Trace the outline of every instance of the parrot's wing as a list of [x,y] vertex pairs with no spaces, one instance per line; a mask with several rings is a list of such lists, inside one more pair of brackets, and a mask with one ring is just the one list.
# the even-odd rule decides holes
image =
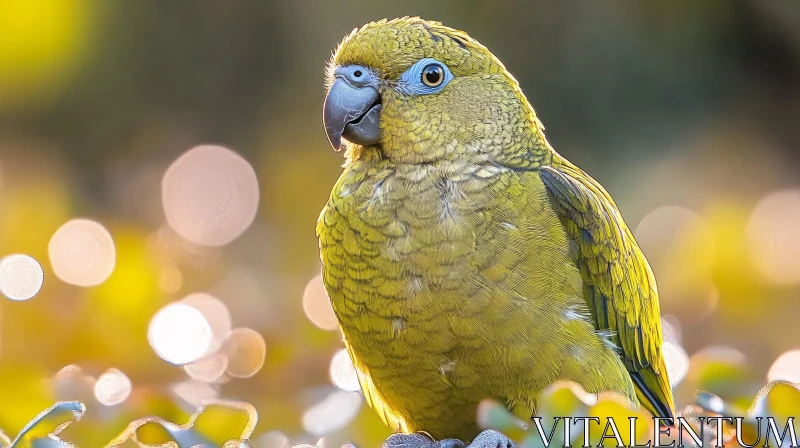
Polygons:
[[612,340],[620,349],[620,354],[631,376],[640,402],[656,416],[670,418],[674,416],[674,402],[661,347],[662,339],[658,298],[654,276],[644,256],[610,196],[596,181],[576,167],[566,162],[555,167],[542,167],[540,172],[554,208],[561,220],[569,237],[579,245],[578,263],[584,283],[584,295],[598,330],[610,330]]

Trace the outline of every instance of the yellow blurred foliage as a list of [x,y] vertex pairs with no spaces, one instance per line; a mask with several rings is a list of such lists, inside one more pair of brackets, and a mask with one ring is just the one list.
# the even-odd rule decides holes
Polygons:
[[83,59],[89,46],[95,12],[93,0],[3,0],[0,4],[0,76],[0,107],[5,108],[23,101],[37,103],[57,93],[71,77],[72,73]]
[[31,420],[44,409],[53,404],[55,398],[47,380],[48,376],[39,366],[19,363],[11,364],[4,362],[0,362],[0,427],[9,434],[16,434]]
[[[652,416],[645,410],[636,407],[623,397],[617,394],[604,393],[598,396],[598,403],[589,409],[588,416],[597,418],[600,422],[594,427],[600,430],[592,430],[590,440],[593,446],[618,447],[617,441],[622,440],[624,445],[631,445],[651,440],[654,426]],[[635,424],[631,424],[631,417],[635,420]]]
[[54,176],[45,177],[32,174],[29,178],[4,189],[0,199],[4,216],[0,223],[0,241],[5,253],[25,253],[41,261],[47,260],[48,241],[56,229],[70,218],[70,200],[68,188],[63,180]]

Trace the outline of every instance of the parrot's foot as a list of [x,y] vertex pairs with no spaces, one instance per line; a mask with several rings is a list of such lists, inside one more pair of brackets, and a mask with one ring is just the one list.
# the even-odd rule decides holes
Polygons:
[[485,430],[479,434],[467,448],[515,448],[515,443],[498,431],[492,430]]
[[427,435],[422,433],[415,433],[411,434],[393,434],[383,443],[382,448],[466,448],[464,443],[457,439],[447,439],[439,441],[435,441]]
[[383,443],[382,448],[515,448],[515,443],[501,433],[493,430],[485,430],[476,437],[468,447],[461,441],[457,439],[448,439],[437,441],[422,433],[404,434],[393,434]]

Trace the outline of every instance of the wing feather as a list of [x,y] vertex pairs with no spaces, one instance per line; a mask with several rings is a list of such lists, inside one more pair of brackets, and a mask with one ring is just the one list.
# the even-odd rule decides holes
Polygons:
[[584,295],[598,330],[609,330],[614,343],[621,348],[621,355],[635,385],[640,402],[657,417],[674,417],[674,401],[661,348],[662,338],[658,297],[654,276],[644,256],[610,196],[595,180],[575,166],[563,161],[552,166],[540,168],[540,173],[555,211],[559,215],[568,235],[579,245],[578,262],[584,281]]

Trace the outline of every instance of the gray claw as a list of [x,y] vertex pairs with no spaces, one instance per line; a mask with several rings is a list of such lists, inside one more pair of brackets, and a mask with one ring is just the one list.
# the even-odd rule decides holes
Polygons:
[[492,430],[485,430],[477,436],[467,448],[515,448],[515,443],[498,431]]
[[421,433],[405,434],[398,434],[400,433],[392,435],[385,440],[381,448],[438,448],[436,442],[426,435]]
[[461,440],[455,439],[445,439],[440,441],[436,444],[436,448],[466,448],[466,445]]
[[436,441],[425,434],[421,433],[405,434],[393,434],[383,443],[382,448],[515,448],[514,442],[501,433],[494,430],[485,430],[474,439],[470,445],[466,446],[465,443],[457,439],[447,439]]

